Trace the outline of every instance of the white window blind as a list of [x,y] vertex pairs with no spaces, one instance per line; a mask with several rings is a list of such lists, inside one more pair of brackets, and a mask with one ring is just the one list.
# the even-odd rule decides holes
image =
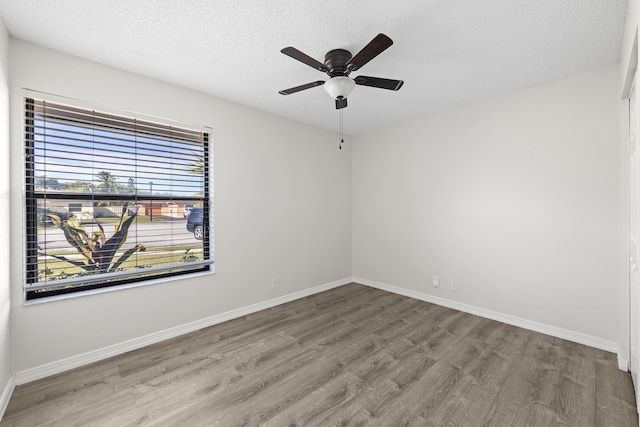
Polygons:
[[104,112],[27,96],[24,100],[26,212],[26,299],[33,299],[109,286],[116,286],[165,277],[210,270],[213,262],[211,247],[211,223],[209,179],[209,133],[196,129],[170,125],[108,112]]

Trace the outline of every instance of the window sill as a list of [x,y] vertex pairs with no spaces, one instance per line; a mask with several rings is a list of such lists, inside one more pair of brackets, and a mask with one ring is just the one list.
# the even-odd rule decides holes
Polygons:
[[57,301],[70,299],[111,292],[121,291],[123,290],[167,283],[182,280],[187,280],[200,277],[209,276],[215,274],[215,264],[211,264],[211,271],[199,272],[188,275],[186,275],[153,279],[147,281],[107,287],[70,293],[66,294],[40,298],[32,300],[26,300],[26,292],[23,290],[23,301],[22,306],[24,307]]

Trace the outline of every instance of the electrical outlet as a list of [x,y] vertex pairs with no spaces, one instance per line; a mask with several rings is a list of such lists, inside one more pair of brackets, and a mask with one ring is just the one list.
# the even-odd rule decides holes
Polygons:
[[437,276],[433,276],[432,282],[433,286],[433,287],[437,288],[440,287],[440,278]]
[[454,291],[458,291],[458,283],[454,280],[452,280],[451,283],[451,290]]
[[275,278],[273,279],[272,280],[272,289],[274,289],[278,288],[278,280],[279,279]]

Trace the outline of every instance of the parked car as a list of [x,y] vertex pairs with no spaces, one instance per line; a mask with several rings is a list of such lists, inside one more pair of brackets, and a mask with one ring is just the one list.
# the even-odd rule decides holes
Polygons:
[[191,211],[195,206],[192,204],[185,204],[183,208],[183,216],[184,218],[188,218],[191,212]]
[[193,207],[188,217],[186,227],[189,232],[193,232],[195,239],[202,240],[204,236],[203,221],[203,208],[199,208]]

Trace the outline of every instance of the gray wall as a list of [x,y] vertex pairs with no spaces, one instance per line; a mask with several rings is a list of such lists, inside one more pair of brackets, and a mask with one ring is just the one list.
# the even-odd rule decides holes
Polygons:
[[[353,137],[353,276],[474,307],[533,326],[572,333],[574,338],[614,350],[618,347],[621,245],[620,240],[620,106],[618,65],[608,67],[440,113],[369,134]],[[442,279],[441,288],[431,286],[434,274]],[[452,280],[458,281],[459,290],[455,293],[449,288]]]
[[[12,39],[10,55],[12,111],[21,112],[21,88],[28,88],[155,116],[213,127],[214,161],[214,198],[216,274],[170,281],[159,284],[26,306],[22,305],[22,233],[16,231],[11,240],[14,370],[18,372],[46,365],[251,305],[351,277],[351,144],[338,151],[336,134],[226,101]],[[23,140],[20,116],[12,115],[12,163],[20,165]],[[15,168],[11,174],[11,206],[22,206],[22,170]],[[10,215],[14,230],[20,230],[23,219],[19,209],[13,209]],[[278,278],[278,289],[271,288],[272,278]]]
[[[3,411],[3,397],[11,391],[12,367],[11,359],[10,296],[10,249],[8,243],[11,228],[9,221],[0,221],[0,237],[4,243],[0,245],[0,415]],[[11,211],[10,198],[9,171],[10,166],[9,127],[9,68],[8,64],[9,46],[9,37],[3,23],[0,21],[0,209],[5,215]]]

